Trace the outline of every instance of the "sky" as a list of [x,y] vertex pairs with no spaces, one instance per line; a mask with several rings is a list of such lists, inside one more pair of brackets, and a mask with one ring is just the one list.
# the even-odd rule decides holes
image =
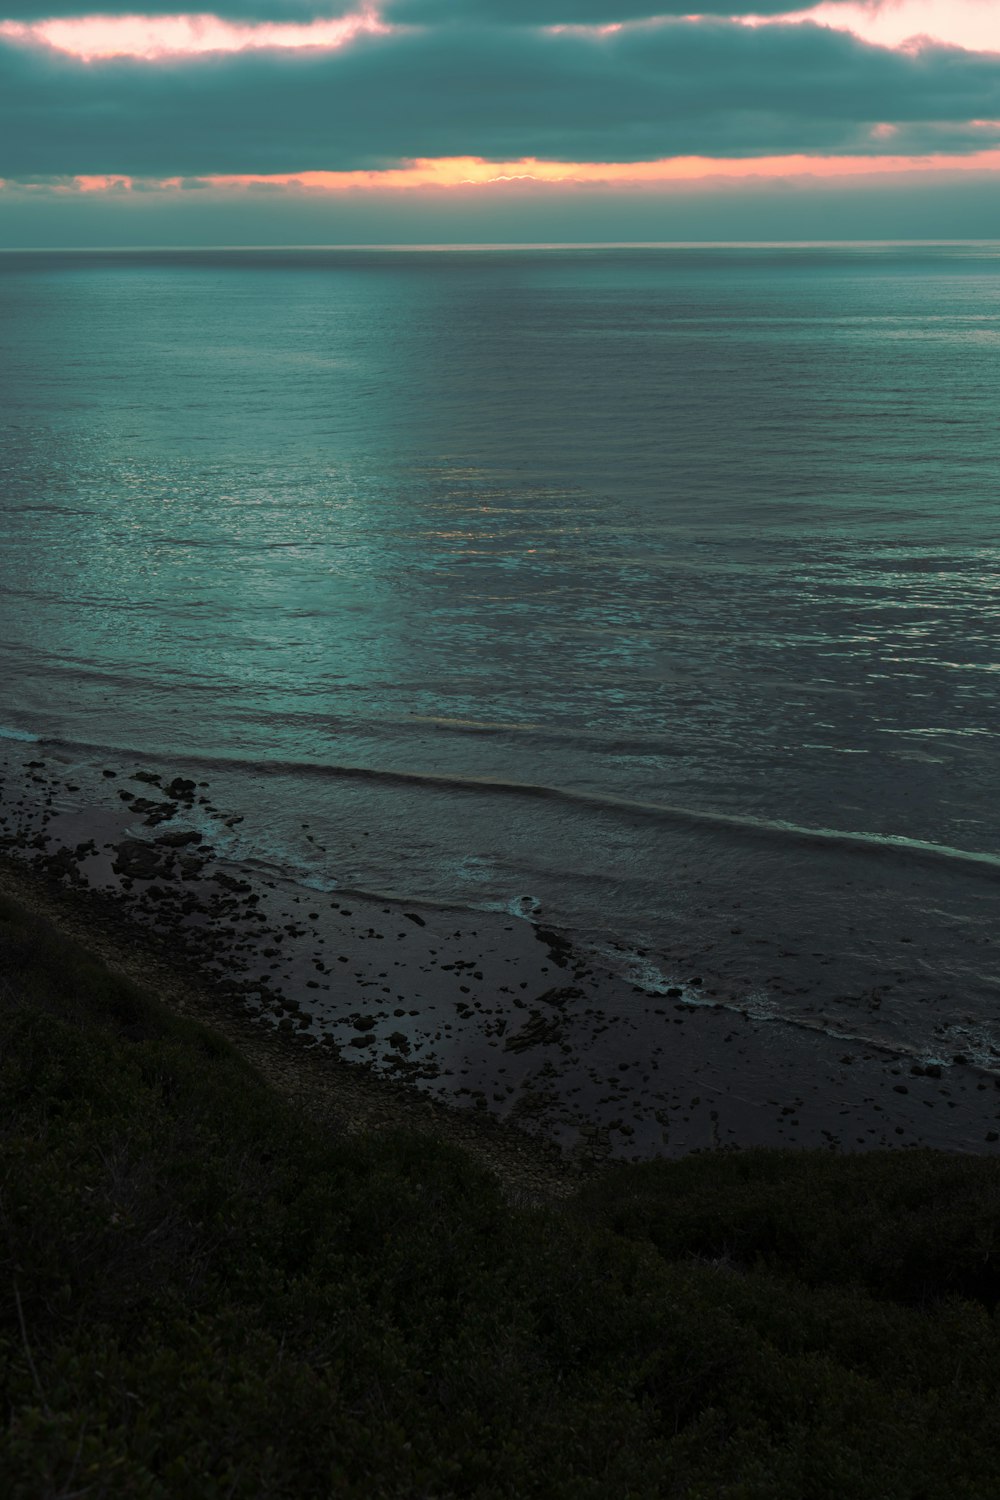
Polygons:
[[184,11],[175,0],[94,0],[20,0],[0,0],[0,248],[140,245],[584,242],[1000,238],[1000,0],[833,0],[795,11],[786,0],[707,0],[708,9],[691,12],[691,0],[294,0],[215,0],[210,10]]

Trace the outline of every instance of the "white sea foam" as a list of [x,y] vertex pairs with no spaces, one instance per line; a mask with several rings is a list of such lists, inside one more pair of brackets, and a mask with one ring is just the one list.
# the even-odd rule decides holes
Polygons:
[[530,921],[542,911],[542,904],[538,898],[527,894],[507,899],[497,900],[486,900],[479,904],[483,910],[509,915],[522,920]]

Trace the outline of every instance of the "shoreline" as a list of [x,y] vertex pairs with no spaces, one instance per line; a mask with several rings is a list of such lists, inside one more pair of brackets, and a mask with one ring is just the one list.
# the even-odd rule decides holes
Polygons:
[[[1000,1368],[989,1325],[998,1287],[992,1230],[1000,1176],[996,1160],[931,1152],[726,1152],[599,1173],[569,1197],[510,1176],[510,1156],[473,1158],[453,1136],[407,1125],[388,1134],[324,1127],[213,1030],[165,1006],[148,985],[161,977],[157,959],[138,990],[39,917],[0,895],[5,1154],[9,1262],[4,1389],[9,1418],[2,1473],[16,1496],[80,1493],[80,1479],[135,1492],[301,1496],[349,1494],[517,1497],[540,1490],[561,1494],[744,1493],[747,1473],[767,1500],[797,1500],[827,1478],[822,1494],[908,1500],[915,1494],[992,1496],[998,1459],[989,1418]],[[146,967],[147,950],[129,949],[127,965]],[[435,1127],[455,1126],[455,1112],[442,1111]]]
[[227,859],[211,838],[243,820],[248,810],[215,808],[210,785],[181,775],[106,764],[70,769],[46,742],[4,742],[0,750],[0,889],[37,910],[113,966],[219,1030],[284,1091],[344,1127],[422,1121],[489,1162],[518,1191],[561,1194],[608,1161],[682,1156],[698,1150],[764,1145],[844,1149],[920,1146],[987,1154],[999,1149],[1000,1078],[960,1057],[928,1066],[881,1046],[742,1009],[711,974],[698,974],[664,994],[630,983],[541,921],[312,889]]
[[224,984],[211,983],[113,911],[54,888],[31,870],[0,854],[0,895],[53,927],[62,936],[101,961],[105,967],[155,996],[167,1009],[203,1024],[223,1037],[275,1091],[291,1101],[315,1122],[347,1134],[401,1128],[458,1146],[499,1178],[507,1193],[521,1202],[546,1201],[571,1196],[587,1173],[562,1159],[553,1145],[504,1126],[493,1117],[448,1108],[342,1060],[327,1049],[303,1047],[285,1032],[261,1029],[234,1004]]

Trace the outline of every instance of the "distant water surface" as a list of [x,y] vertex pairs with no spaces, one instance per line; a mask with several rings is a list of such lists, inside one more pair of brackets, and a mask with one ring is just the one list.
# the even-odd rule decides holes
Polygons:
[[404,252],[352,251],[0,255],[0,721],[10,730],[59,740],[72,761],[132,754],[202,771],[250,816],[233,836],[233,853],[313,882],[475,906],[534,906],[596,946],[618,942],[639,983],[663,986],[696,965],[774,1015],[896,1043],[1000,1057],[1000,999],[995,944],[999,868],[1000,246]]

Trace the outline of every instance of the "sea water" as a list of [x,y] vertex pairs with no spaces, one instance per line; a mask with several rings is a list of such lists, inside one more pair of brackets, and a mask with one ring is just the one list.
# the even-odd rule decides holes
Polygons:
[[227,832],[231,856],[317,886],[536,915],[610,955],[647,988],[705,970],[768,1013],[899,1042],[1000,1058],[997,898],[1000,893],[1000,588],[1000,246],[842,246],[0,254],[0,672],[3,732],[54,741],[67,764],[153,763],[198,774],[246,818]]

